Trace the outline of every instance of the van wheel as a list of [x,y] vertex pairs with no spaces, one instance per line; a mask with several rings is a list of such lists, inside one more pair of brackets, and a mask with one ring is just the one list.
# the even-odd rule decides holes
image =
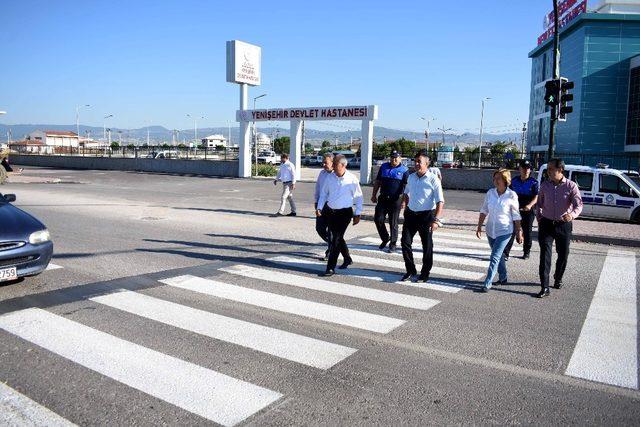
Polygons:
[[637,207],[633,213],[632,212],[631,218],[631,222],[635,223],[640,224],[640,206],[638,209]]

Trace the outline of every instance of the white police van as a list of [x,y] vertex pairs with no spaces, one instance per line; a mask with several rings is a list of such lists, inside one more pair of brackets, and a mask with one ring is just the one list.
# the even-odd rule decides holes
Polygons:
[[[615,219],[640,223],[640,179],[635,171],[625,173],[619,170],[609,168],[603,164],[599,164],[595,167],[575,165],[566,165],[564,175],[569,179],[577,183],[580,190],[584,206],[581,216],[596,218]],[[543,164],[538,173],[538,181],[542,182],[546,177],[547,164]]]

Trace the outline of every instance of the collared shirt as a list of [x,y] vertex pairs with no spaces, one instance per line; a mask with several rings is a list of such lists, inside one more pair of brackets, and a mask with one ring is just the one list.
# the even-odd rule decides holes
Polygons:
[[391,198],[396,199],[402,195],[408,179],[409,173],[408,169],[405,165],[400,164],[394,168],[389,161],[382,164],[377,174],[376,181],[379,181],[381,186],[380,194]]
[[429,166],[428,171],[434,174],[438,177],[438,179],[442,180],[442,175],[440,169],[436,167],[430,167]]
[[355,215],[361,215],[363,204],[363,196],[360,185],[357,178],[347,170],[345,172],[341,178],[334,173],[328,175],[325,180],[317,203],[318,209],[322,209],[326,203],[331,209],[337,209],[352,208],[355,203]]
[[428,172],[421,176],[415,171],[409,177],[404,192],[409,198],[408,208],[415,212],[434,210],[438,202],[444,202],[443,192],[441,183],[435,174]]
[[[322,169],[319,174],[317,180],[315,188],[314,198],[314,202],[317,204],[318,201],[320,196],[320,193],[325,182],[327,177],[332,174],[333,174],[333,171],[329,172],[324,169]],[[322,209],[322,206],[318,208]]]
[[296,183],[296,179],[295,166],[288,160],[280,165],[277,175],[276,179],[283,182],[290,182],[294,184]]
[[579,216],[583,208],[583,204],[580,192],[576,183],[563,177],[562,181],[557,185],[550,179],[543,181],[540,187],[537,204],[537,219],[546,218],[555,221],[562,221],[562,215],[569,214],[573,220]]
[[480,213],[487,215],[486,233],[489,237],[494,238],[513,233],[513,221],[517,221],[521,220],[521,216],[519,212],[519,204],[517,195],[514,191],[507,188],[503,194],[499,195],[497,189],[494,188],[489,190],[486,194]]
[[521,208],[525,206],[530,203],[537,196],[539,192],[539,185],[537,180],[531,176],[528,179],[524,180],[519,176],[512,180],[511,184],[509,188],[514,191],[518,196],[519,205]]

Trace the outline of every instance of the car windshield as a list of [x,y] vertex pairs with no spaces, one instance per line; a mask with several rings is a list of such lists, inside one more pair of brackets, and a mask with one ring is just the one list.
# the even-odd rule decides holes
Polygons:
[[639,175],[631,174],[624,174],[635,184],[636,188],[640,190],[640,177]]

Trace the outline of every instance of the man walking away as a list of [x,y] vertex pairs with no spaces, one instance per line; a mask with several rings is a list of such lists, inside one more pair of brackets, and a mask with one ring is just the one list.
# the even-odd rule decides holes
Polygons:
[[[535,207],[538,199],[539,187],[539,183],[531,174],[532,166],[530,160],[522,160],[519,166],[520,176],[512,180],[511,184],[509,188],[517,194],[519,205],[519,211],[521,218],[521,223],[524,239],[524,250],[523,259],[529,259],[532,245],[532,230],[535,213]],[[516,236],[515,229],[504,251],[505,261],[509,259],[510,251]]]
[[295,188],[296,176],[295,166],[289,161],[289,156],[286,152],[281,155],[281,163],[275,180],[273,185],[277,185],[277,181],[281,181],[283,186],[282,192],[280,209],[276,214],[276,216],[284,216],[286,201],[288,200],[292,211],[286,216],[296,216],[296,206],[293,197],[293,192]]
[[440,218],[442,214],[444,203],[443,191],[440,180],[432,173],[428,172],[429,158],[426,153],[420,152],[415,157],[415,172],[410,175],[404,192],[404,203],[406,207],[404,213],[404,221],[401,244],[406,269],[406,273],[402,276],[401,281],[409,280],[417,272],[413,257],[412,246],[413,238],[417,231],[422,241],[423,255],[422,269],[417,281],[427,282],[433,262],[433,246],[432,233],[442,225]]
[[537,204],[538,236],[540,248],[540,258],[539,271],[542,290],[537,296],[543,298],[549,295],[549,279],[552,255],[552,248],[554,241],[556,245],[557,258],[554,276],[554,288],[558,289],[562,288],[562,279],[566,268],[569,252],[569,248],[572,235],[572,221],[580,215],[583,205],[581,195],[577,184],[567,179],[564,175],[565,163],[560,159],[556,158],[549,161],[547,167],[548,179],[541,183]]
[[[380,237],[382,242],[378,248],[382,250],[389,243],[388,253],[395,253],[398,236],[398,224],[399,216],[403,199],[403,194],[407,181],[409,175],[408,168],[401,163],[402,159],[399,152],[395,150],[391,153],[389,162],[383,163],[378,171],[373,190],[371,201],[376,204],[374,220]],[[385,220],[387,216],[389,219],[390,234],[386,229]],[[378,190],[380,190],[380,194],[378,197]]]
[[[319,206],[318,202],[322,188],[328,176],[333,173],[333,163],[334,157],[332,153],[324,153],[323,158],[322,169],[319,174],[316,182],[314,200],[314,209],[323,212],[324,206]],[[316,231],[321,238],[329,245],[322,260],[326,261],[328,257],[330,249],[330,237],[328,224],[326,215],[316,216]]]
[[[318,207],[324,206],[324,212],[319,209],[316,210],[316,216],[326,215],[330,234],[330,251],[326,270],[323,276],[332,276],[335,272],[339,253],[343,255],[343,263],[339,268],[345,270],[352,262],[344,236],[350,222],[354,225],[359,224],[363,203],[363,195],[357,178],[347,170],[348,160],[342,155],[335,155],[334,160],[334,173],[327,176],[326,180],[323,186],[317,203]],[[355,214],[353,209],[355,204]]]

